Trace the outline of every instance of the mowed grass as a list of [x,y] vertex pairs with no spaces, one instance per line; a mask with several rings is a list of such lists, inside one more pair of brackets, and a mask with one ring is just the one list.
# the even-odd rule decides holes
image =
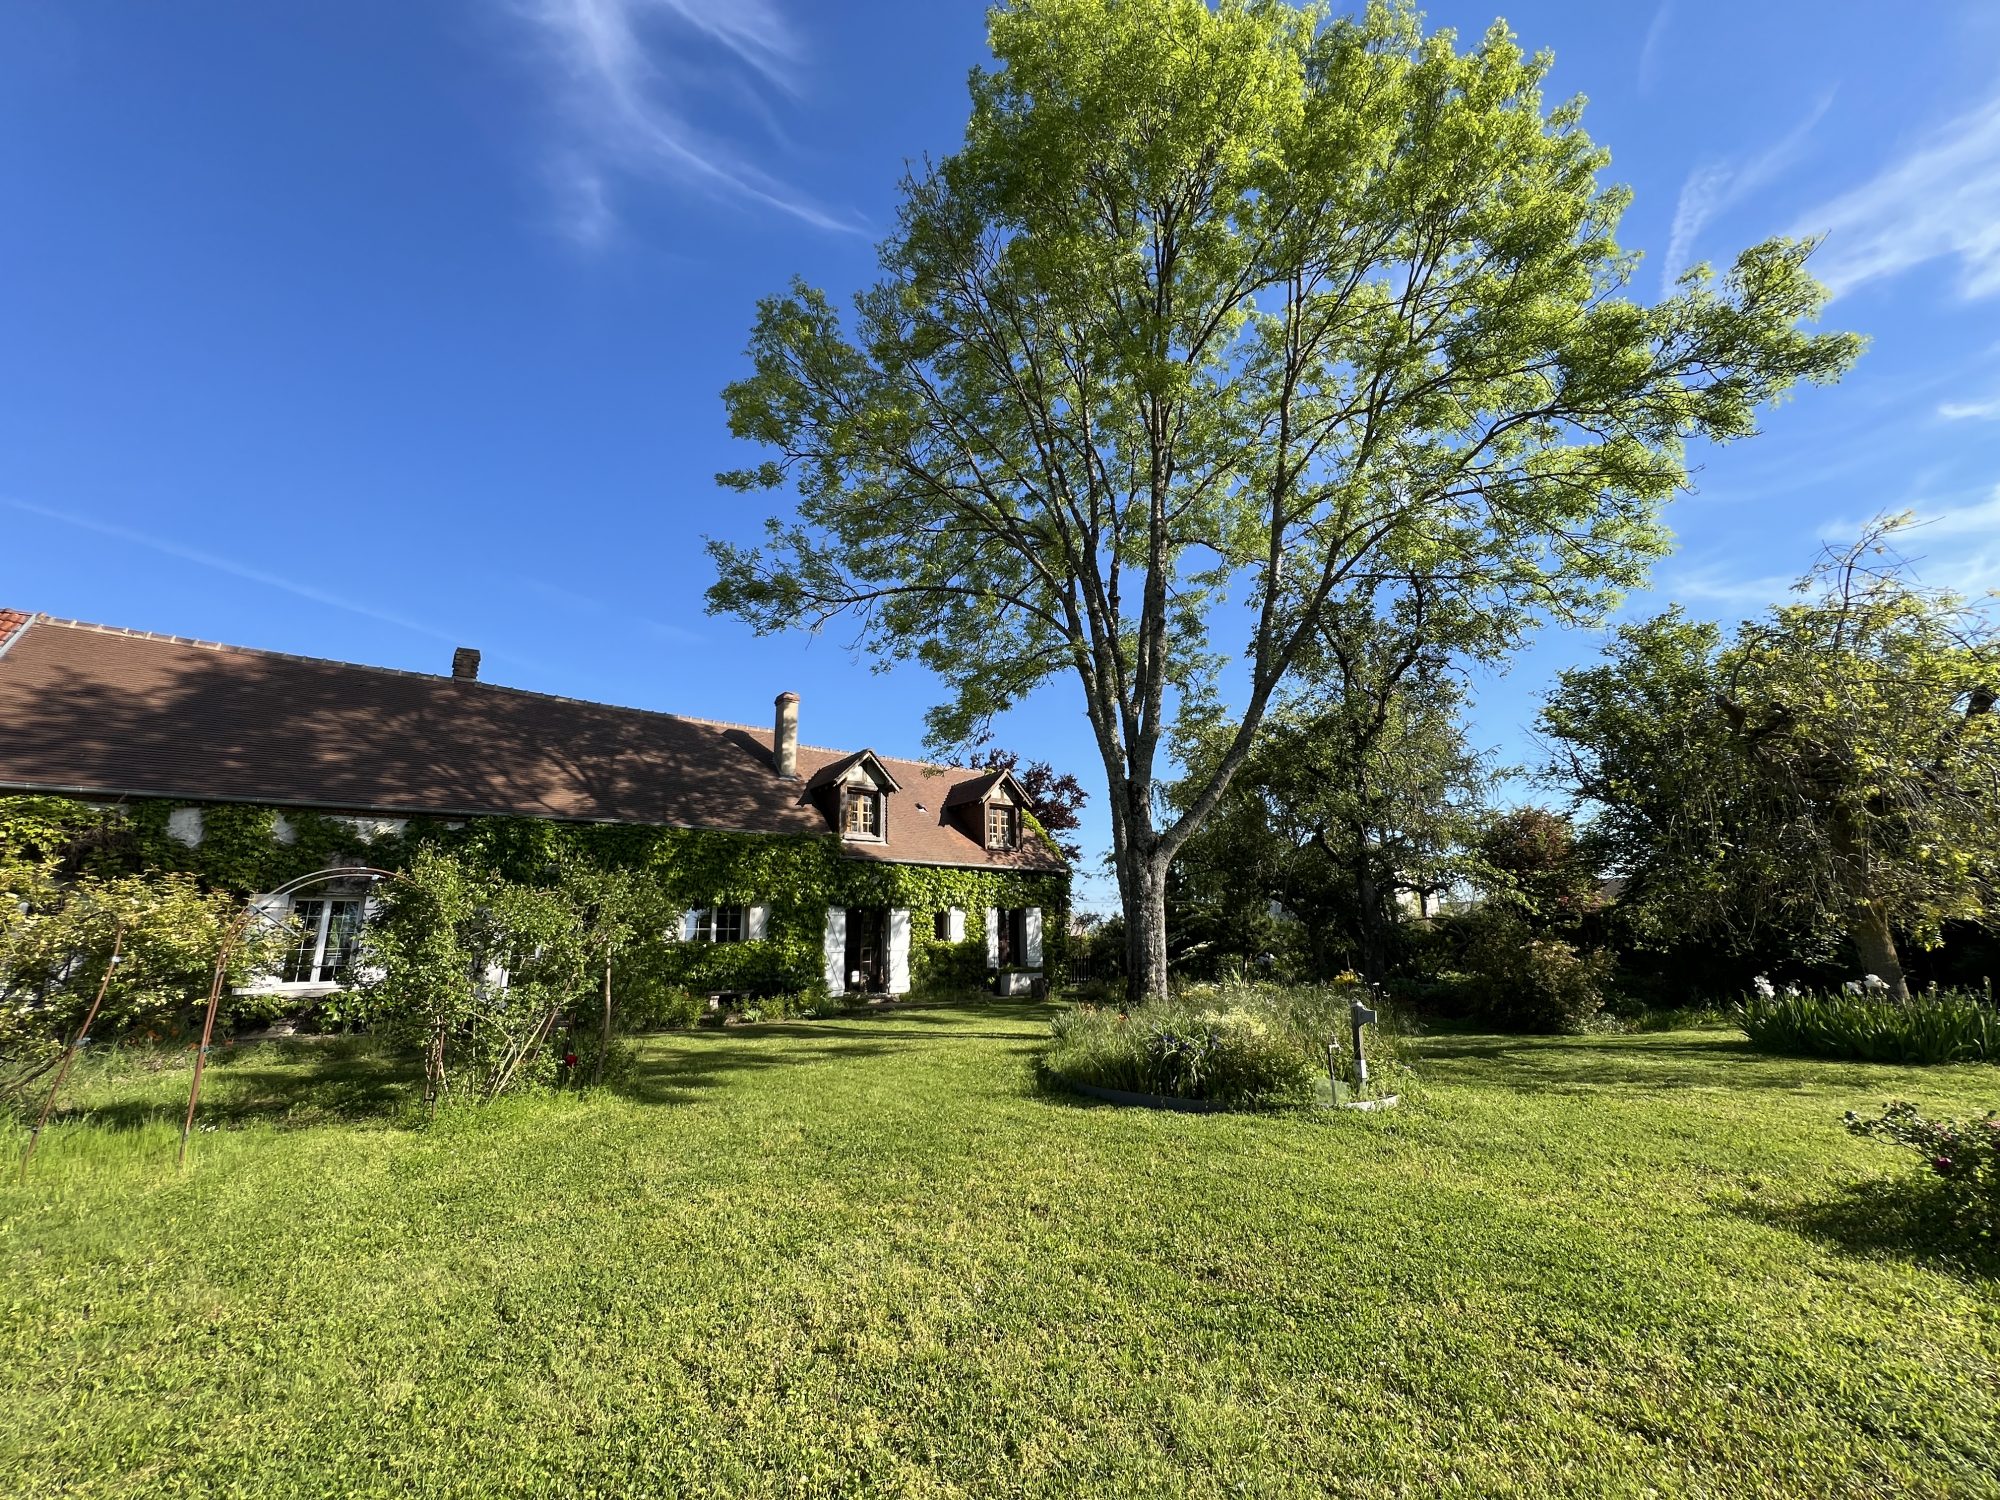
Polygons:
[[394,1065],[354,1048],[247,1050],[220,1063],[188,1171],[172,1164],[185,1071],[85,1077],[75,1112],[46,1136],[26,1187],[1,1187],[0,1492],[13,1496],[208,1495],[1972,1495],[2000,1493],[2000,1289],[1908,1244],[1880,1196],[1848,1185],[1905,1171],[1895,1153],[1842,1132],[1840,1113],[1902,1095],[1942,1113],[1983,1111],[2000,1091],[1990,1066],[1919,1070],[1759,1057],[1725,1032],[1534,1040],[1453,1036],[1421,1042],[1404,1109],[1383,1115],[1228,1117],[1126,1111],[1039,1094],[1031,1071],[1047,1012],[1001,1004],[650,1039],[628,1090],[516,1101],[416,1128],[388,1117],[403,1087]]

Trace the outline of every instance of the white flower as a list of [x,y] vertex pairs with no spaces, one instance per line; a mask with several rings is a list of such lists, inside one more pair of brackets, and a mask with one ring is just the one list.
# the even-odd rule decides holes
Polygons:
[[1801,995],[1801,989],[1795,984],[1787,984],[1783,989],[1782,993],[1787,997],[1797,997]]
[[1887,983],[1878,976],[1872,973],[1864,976],[1860,983],[1862,989],[1871,992],[1886,991],[1889,987]]
[[1842,988],[1843,995],[1858,996],[1862,990],[1860,982],[1851,980],[1843,983]]
[[1765,976],[1759,975],[1754,977],[1752,982],[1753,988],[1760,998],[1767,1000],[1775,997],[1776,991],[1770,980]]

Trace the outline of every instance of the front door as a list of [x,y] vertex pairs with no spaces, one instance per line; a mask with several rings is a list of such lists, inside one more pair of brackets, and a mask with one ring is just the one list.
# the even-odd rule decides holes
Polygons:
[[850,992],[880,993],[886,991],[886,940],[887,910],[883,908],[848,908],[846,919],[846,967],[847,987]]

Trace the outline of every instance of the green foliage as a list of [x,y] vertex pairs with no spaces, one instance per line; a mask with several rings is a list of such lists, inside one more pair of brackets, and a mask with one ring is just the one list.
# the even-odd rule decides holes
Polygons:
[[[1356,985],[1291,986],[1237,984],[1189,988],[1176,998],[1129,1011],[1084,1006],[1061,1012],[1051,1021],[1051,1043],[1039,1063],[1048,1078],[1130,1092],[1211,1102],[1234,1109],[1282,1108],[1310,1103],[1327,1071],[1327,1045],[1344,1037],[1350,1000],[1364,992]],[[1381,1061],[1390,1060],[1386,1043]]]
[[[1552,103],[1542,92],[1553,59],[1526,53],[1500,23],[1462,52],[1452,32],[1426,34],[1410,5],[1374,2],[1356,17],[1274,3],[1208,5],[1196,0],[1015,0],[988,19],[996,69],[974,72],[964,144],[908,180],[879,281],[844,314],[832,297],[801,284],[759,303],[748,349],[752,372],[724,391],[733,433],[770,455],[722,478],[732,488],[796,492],[795,516],[770,518],[764,547],[710,541],[718,575],[708,602],[764,631],[815,628],[845,613],[880,660],[923,662],[948,690],[929,720],[936,741],[961,744],[1045,681],[1073,676],[1104,762],[1138,990],[1165,990],[1164,874],[1251,747],[1264,707],[1310,650],[1325,616],[1384,578],[1441,584],[1492,634],[1510,637],[1534,617],[1595,618],[1666,549],[1660,506],[1688,481],[1685,443],[1750,435],[1757,410],[1801,382],[1837,379],[1860,347],[1852,336],[1806,332],[1826,296],[1805,269],[1809,244],[1774,240],[1744,251],[1720,279],[1699,266],[1651,308],[1627,296],[1636,261],[1614,238],[1629,192],[1602,180],[1610,156],[1583,131],[1581,99]],[[1177,703],[1202,700],[1228,661],[1248,664],[1232,745],[1169,826],[1156,826],[1155,770]]]
[[1898,993],[1905,989],[1897,939],[1933,946],[1948,923],[1990,925],[2000,906],[1992,872],[2000,867],[2000,724],[1991,711],[2000,682],[2000,640],[1989,617],[1953,594],[1919,587],[1891,547],[1907,515],[1875,521],[1853,546],[1831,550],[1799,586],[1803,601],[1778,607],[1730,634],[1674,613],[1622,629],[1603,665],[1565,673],[1542,713],[1542,731],[1555,753],[1548,774],[1594,808],[1593,832],[1626,879],[1634,932],[1658,946],[1691,939],[1739,949],[1782,942],[1788,966],[1816,962],[1845,937],[1861,970],[1878,974]]
[[[824,915],[828,906],[884,906],[912,911],[912,977],[960,987],[984,974],[984,912],[989,908],[1042,907],[1045,962],[1059,965],[1066,950],[1068,875],[898,865],[842,858],[838,841],[830,836],[760,835],[629,825],[568,824],[517,818],[482,818],[449,827],[442,819],[412,819],[401,832],[366,836],[346,819],[286,810],[291,842],[279,842],[276,808],[206,806],[203,840],[191,848],[165,834],[174,802],[140,800],[109,810],[63,799],[0,796],[0,867],[45,847],[74,848],[83,838],[88,859],[107,876],[171,871],[239,897],[269,891],[292,878],[344,862],[405,871],[425,850],[455,855],[471,868],[523,886],[571,885],[580,908],[625,914],[584,941],[599,954],[612,945],[635,990],[656,995],[656,1013],[677,1013],[670,994],[678,990],[800,993],[822,982]],[[680,912],[717,904],[770,905],[769,936],[762,941],[715,945],[675,942]],[[956,953],[941,952],[930,917],[954,906],[967,912],[968,943]],[[613,881],[602,900],[586,889],[591,881]]]
[[1935,990],[1913,993],[1906,998],[1865,990],[1859,993],[1798,992],[1750,995],[1743,1003],[1739,1023],[1755,1047],[1771,1052],[1909,1064],[2000,1061],[2000,1011],[1987,996],[1967,991]]
[[[104,1000],[91,1029],[102,1040],[138,1031],[178,1032],[193,1008],[205,1001],[225,934],[233,928],[240,909],[227,895],[204,892],[192,877],[181,875],[58,878],[52,864],[0,867],[0,1054],[29,1065],[75,1031],[101,987]],[[268,967],[292,937],[288,930],[253,923],[232,946],[224,984],[238,984]]]
[[1920,1183],[1934,1186],[1942,1198],[1943,1220],[1956,1236],[1991,1255],[2000,1252],[2000,1114],[1991,1112],[1979,1120],[1929,1120],[1908,1100],[1888,1104],[1879,1118],[1865,1119],[1850,1110],[1844,1119],[1847,1130],[1858,1136],[1888,1141],[1914,1152],[1922,1161]]
[[1567,1032],[1579,1030],[1603,1008],[1612,964],[1611,955],[1597,950],[1581,951],[1569,941],[1537,928],[1520,913],[1494,903],[1456,920],[1463,944],[1460,993],[1479,1022],[1500,1031]]

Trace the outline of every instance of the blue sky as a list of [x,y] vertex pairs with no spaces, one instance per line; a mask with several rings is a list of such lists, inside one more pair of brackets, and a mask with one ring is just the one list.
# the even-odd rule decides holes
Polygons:
[[[718,392],[737,373],[755,299],[799,274],[841,295],[868,279],[905,159],[951,150],[963,125],[965,72],[984,57],[982,5],[951,0],[831,4],[794,0],[351,0],[341,6],[22,0],[0,9],[0,605],[417,670],[446,670],[453,644],[481,646],[490,680],[761,725],[779,689],[801,691],[807,742],[915,753],[934,685],[915,669],[877,676],[836,638],[763,639],[702,613],[702,533],[747,538],[765,505],[716,490],[712,474],[744,459],[728,439]],[[1874,341],[1852,377],[1773,413],[1761,439],[1699,457],[1698,489],[1670,513],[1682,546],[1628,613],[1674,600],[1731,619],[1778,595],[1820,543],[1881,509],[1910,506],[1938,519],[1917,546],[1930,577],[1984,589],[2000,570],[2000,5],[1951,0],[1898,10],[1794,1],[1616,5],[1515,4],[1503,11],[1527,44],[1556,51],[1555,91],[1589,96],[1588,125],[1637,195],[1622,238],[1647,255],[1636,289],[1650,298],[1677,267],[1783,231],[1828,232],[1819,268],[1839,293],[1828,320]],[[1598,650],[1595,632],[1549,634],[1504,677],[1480,682],[1476,736],[1517,760],[1531,753],[1522,732],[1554,670]],[[1098,776],[1074,687],[1058,682],[1002,728],[1017,749]],[[1429,21],[1476,35],[1494,6],[1432,4]],[[1109,880],[1086,871],[1084,899],[1111,902]]]

